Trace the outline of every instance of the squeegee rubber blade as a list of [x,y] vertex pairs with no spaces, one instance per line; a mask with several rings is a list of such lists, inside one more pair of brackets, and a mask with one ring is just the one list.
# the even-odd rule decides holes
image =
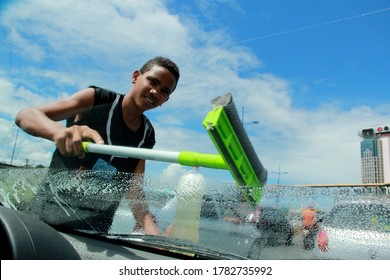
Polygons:
[[263,186],[266,182],[267,178],[267,171],[263,166],[258,158],[254,149],[241,121],[235,105],[231,97],[229,102],[224,106],[224,110],[236,134],[239,139],[243,149],[251,164],[253,169],[254,170],[259,181]]
[[204,126],[206,127],[209,134],[216,147],[226,163],[228,168],[244,198],[253,204],[257,204],[261,197],[261,185],[257,178],[255,173],[250,164],[249,160],[246,156],[237,136],[235,134],[223,107],[217,107],[209,113],[204,121]]
[[[266,180],[266,172],[256,156],[253,148],[239,118],[230,94],[226,94],[211,101],[214,108],[206,117],[204,124],[216,147],[227,164],[230,171],[244,196],[253,203],[257,203],[261,199],[262,187]],[[249,153],[255,154],[249,157]],[[238,134],[235,133],[237,129]]]

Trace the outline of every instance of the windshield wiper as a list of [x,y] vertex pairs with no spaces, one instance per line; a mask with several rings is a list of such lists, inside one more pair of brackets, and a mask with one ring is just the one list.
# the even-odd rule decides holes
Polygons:
[[123,241],[140,246],[145,247],[151,248],[153,250],[158,250],[162,252],[164,251],[172,253],[181,255],[186,258],[196,259],[200,259],[237,260],[246,260],[247,258],[237,255],[226,252],[222,252],[211,248],[206,247],[204,244],[200,244],[185,240],[172,237],[158,236],[151,235],[133,234],[119,234],[112,233],[104,235],[106,238]]

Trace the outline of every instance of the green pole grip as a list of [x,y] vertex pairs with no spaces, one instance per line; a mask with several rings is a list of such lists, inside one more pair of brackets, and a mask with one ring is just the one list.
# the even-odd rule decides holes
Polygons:
[[195,152],[187,151],[183,151],[179,153],[178,160],[179,164],[186,166],[197,166],[217,169],[221,169],[228,170],[228,167],[222,157],[218,154],[207,154]]
[[82,143],[83,150],[86,154],[88,152],[87,148],[88,144],[92,143],[90,142],[85,141],[83,142]]

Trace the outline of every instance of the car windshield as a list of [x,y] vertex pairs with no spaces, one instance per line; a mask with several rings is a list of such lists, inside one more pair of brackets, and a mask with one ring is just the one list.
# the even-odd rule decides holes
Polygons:
[[[53,228],[84,253],[84,258],[119,258],[118,254],[98,254],[89,247],[79,245],[86,240],[97,240],[130,248],[140,248],[145,251],[177,253],[181,257],[237,259],[334,259],[331,232],[325,231],[328,224],[361,231],[378,230],[380,239],[389,238],[390,160],[390,104],[389,93],[390,7],[384,0],[360,1],[259,1],[255,0],[199,1],[136,1],[124,0],[54,1],[0,1],[0,195],[1,209],[11,209],[38,219]],[[390,258],[390,247],[382,255],[380,250],[369,248],[369,255],[357,250],[359,258]],[[382,202],[368,206],[352,206],[362,200]],[[350,257],[359,246],[358,242],[343,242],[352,247]]]
[[[381,205],[339,204],[340,196],[344,200],[357,201],[370,199],[374,201],[384,195],[361,193],[361,188],[355,188],[353,192],[347,192],[343,189],[269,185],[263,188],[263,195],[259,207],[241,199],[240,192],[235,184],[209,181],[204,181],[197,187],[202,187],[200,196],[199,190],[188,188],[189,184],[183,185],[183,177],[201,174],[199,170],[190,170],[179,180],[170,180],[160,177],[143,177],[145,199],[130,199],[126,195],[134,181],[140,179],[132,174],[122,174],[114,178],[106,172],[57,170],[54,172],[46,168],[8,168],[0,169],[1,195],[1,204],[31,214],[62,232],[76,234],[105,237],[111,240],[120,240],[148,247],[164,249],[168,252],[179,252],[185,256],[191,255],[203,258],[234,259],[311,259],[321,258],[312,250],[306,250],[303,244],[303,214],[308,198],[318,205],[316,209],[319,223],[321,224],[321,217],[325,216],[324,227],[329,225],[345,229],[365,231],[375,229],[389,234],[390,225],[388,204]],[[147,203],[161,231],[159,235],[148,235],[137,224],[132,211],[132,206]],[[197,208],[198,218],[192,219]]]

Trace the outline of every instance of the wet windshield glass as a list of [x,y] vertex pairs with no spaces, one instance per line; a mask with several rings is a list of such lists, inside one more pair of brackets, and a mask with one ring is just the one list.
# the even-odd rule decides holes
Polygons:
[[[4,205],[30,213],[60,230],[81,232],[106,236],[130,241],[143,242],[149,246],[180,249],[184,251],[208,254],[221,258],[246,259],[317,259],[328,258],[322,251],[318,250],[319,232],[327,231],[327,238],[331,238],[331,228],[338,228],[344,231],[358,230],[363,233],[359,238],[361,243],[375,251],[371,232],[381,232],[382,236],[374,233],[378,242],[386,244],[390,235],[390,210],[388,202],[380,204],[374,202],[382,201],[384,195],[359,187],[351,188],[339,187],[319,188],[270,185],[264,187],[260,208],[240,199],[240,193],[235,184],[209,181],[201,175],[201,170],[190,170],[179,180],[169,180],[165,178],[145,177],[143,181],[145,193],[145,200],[131,200],[125,195],[131,188],[132,183],[140,178],[126,174],[112,178],[103,172],[81,171],[62,171],[52,172],[45,168],[15,168],[0,170],[1,194],[1,201]],[[161,231],[161,236],[147,236],[138,226],[130,208],[141,203],[147,203]],[[315,211],[316,224],[306,228],[303,212],[308,208],[308,201]],[[354,244],[356,252],[362,252],[359,244]],[[305,240],[312,240],[312,247],[305,245]],[[354,256],[365,260],[365,254]],[[189,183],[188,178],[195,179]],[[313,228],[313,236],[309,236]]]

